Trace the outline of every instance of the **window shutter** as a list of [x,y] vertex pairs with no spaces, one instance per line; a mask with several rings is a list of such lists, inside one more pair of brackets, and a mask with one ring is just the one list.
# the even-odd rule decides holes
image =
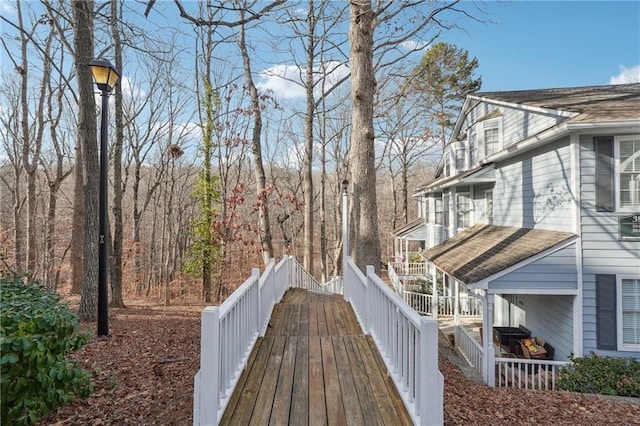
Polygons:
[[614,211],[615,190],[614,189],[614,168],[613,137],[598,137],[594,139],[596,159],[596,211],[609,212]]
[[596,275],[596,319],[597,347],[600,349],[608,349],[617,350],[617,334],[616,311],[616,275]]

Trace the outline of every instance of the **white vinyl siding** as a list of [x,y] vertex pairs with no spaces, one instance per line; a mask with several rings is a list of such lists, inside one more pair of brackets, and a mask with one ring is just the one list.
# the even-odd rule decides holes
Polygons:
[[616,175],[617,197],[617,206],[619,210],[632,210],[640,208],[640,135],[633,135],[635,136],[616,137],[615,140],[617,171]]
[[618,313],[618,350],[640,351],[640,278],[621,277],[617,277]]
[[493,224],[497,225],[530,228],[539,228],[562,231],[573,229],[571,210],[572,198],[570,160],[570,148],[568,137],[538,149],[496,165],[496,182],[493,194],[500,194],[494,200],[494,213]]

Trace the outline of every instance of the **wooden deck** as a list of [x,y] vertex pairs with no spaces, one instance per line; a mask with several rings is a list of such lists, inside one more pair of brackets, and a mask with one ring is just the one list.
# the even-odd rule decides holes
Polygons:
[[339,296],[319,294],[292,288],[275,307],[265,337],[258,340],[236,387],[221,421],[222,425],[326,425],[410,425],[412,422],[371,338],[364,335],[349,304]]

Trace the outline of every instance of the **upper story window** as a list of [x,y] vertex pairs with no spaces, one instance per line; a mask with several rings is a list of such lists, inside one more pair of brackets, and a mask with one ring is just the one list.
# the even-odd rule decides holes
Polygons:
[[500,150],[501,148],[501,118],[495,118],[485,121],[483,124],[483,129],[485,149],[485,156],[488,156]]
[[486,190],[484,193],[484,203],[485,201],[484,210],[484,215],[488,223],[491,224],[493,220],[494,210],[493,194],[493,190],[492,189],[490,190]]
[[445,228],[448,228],[450,223],[449,218],[449,213],[450,205],[449,207],[450,200],[450,196],[448,193],[444,193],[442,197],[442,223]]
[[594,138],[594,147],[596,159],[596,211],[612,212],[617,210],[628,211],[633,211],[640,208],[640,135],[610,137],[610,136]]
[[442,225],[443,223],[443,201],[441,197],[437,197],[439,198],[435,198],[434,203],[435,206],[434,211],[434,223],[438,225]]
[[631,137],[616,137],[618,152],[619,193],[619,206],[623,209],[640,207],[640,136],[635,136]]
[[456,193],[456,210],[457,228],[467,228],[471,226],[471,214],[473,209],[472,205],[471,194],[467,192]]
[[455,163],[456,173],[460,173],[466,169],[466,147],[463,142],[459,142],[454,146],[455,158]]
[[444,176],[447,177],[451,176],[451,163],[450,159],[451,153],[449,146],[445,149],[443,158],[444,164]]
[[468,131],[469,161],[469,166],[472,167],[478,160],[476,131],[474,127],[470,127]]

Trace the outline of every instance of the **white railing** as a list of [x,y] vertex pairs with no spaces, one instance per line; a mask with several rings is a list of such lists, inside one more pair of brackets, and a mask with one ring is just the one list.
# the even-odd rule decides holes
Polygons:
[[217,424],[221,417],[253,347],[259,335],[264,334],[274,305],[279,301],[291,282],[290,266],[292,258],[284,257],[276,267],[273,258],[261,276],[258,268],[254,268],[250,277],[219,306],[212,306],[204,308],[201,318],[201,353],[200,368],[194,379],[194,425],[210,425]]
[[292,273],[294,278],[292,282],[293,287],[303,288],[312,291],[328,293],[341,294],[343,293],[343,282],[342,277],[338,276],[323,284],[321,283],[302,266],[295,258],[291,257]]
[[569,362],[526,359],[502,358],[495,358],[495,387],[519,388],[535,390],[556,390],[557,373],[559,369],[567,365]]
[[431,295],[423,293],[405,290],[403,293],[403,298],[405,302],[421,315],[432,315],[433,310],[432,307],[432,301],[433,297]]
[[388,268],[393,268],[397,275],[410,276],[427,276],[428,272],[425,262],[413,263],[388,262]]
[[471,366],[481,374],[482,374],[483,362],[483,349],[480,343],[476,339],[472,337],[464,327],[457,325],[455,328],[455,343],[456,347]]
[[[420,315],[433,315],[433,296],[429,294],[408,290],[409,286],[402,286],[402,296],[405,302],[415,309]],[[482,300],[463,294],[460,297],[460,317],[482,317]],[[438,316],[455,316],[455,296],[437,296]]]
[[438,369],[438,323],[433,318],[421,316],[408,305],[374,273],[373,267],[368,266],[366,278],[352,260],[348,258],[345,268],[345,279],[346,293],[364,331],[371,335],[377,346],[392,378],[415,424],[443,424],[443,402],[444,380]]

